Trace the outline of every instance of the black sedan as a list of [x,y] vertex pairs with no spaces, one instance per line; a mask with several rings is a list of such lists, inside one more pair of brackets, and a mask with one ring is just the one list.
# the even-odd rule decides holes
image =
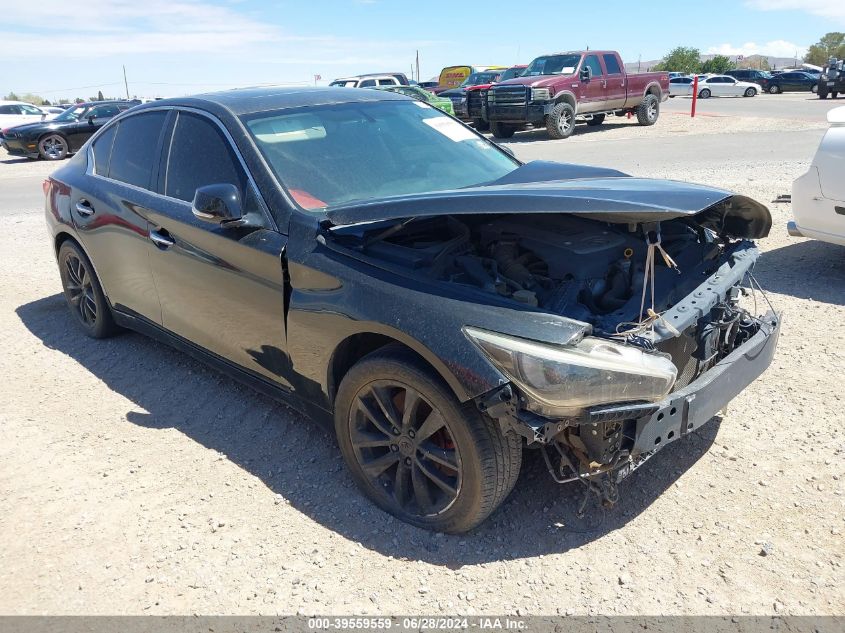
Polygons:
[[768,83],[767,89],[769,93],[774,94],[785,92],[797,92],[804,91],[817,92],[818,86],[818,77],[808,73],[794,71],[796,72],[784,72],[772,76]]
[[344,459],[361,490],[380,507],[417,526],[456,533],[473,528],[504,502],[518,479],[524,446],[540,450],[556,482],[582,481],[586,496],[612,504],[618,496],[617,483],[658,450],[707,422],[770,365],[780,326],[777,314],[756,315],[740,306],[741,286],[759,253],[750,239],[767,235],[772,221],[765,207],[747,198],[707,187],[629,177],[616,170],[541,162],[523,164],[476,132],[429,105],[389,92],[349,89],[261,89],[161,101],[133,108],[103,127],[77,157],[54,172],[45,184],[46,216],[68,307],[82,332],[99,339],[126,327],[167,342],[333,427]]
[[79,104],[70,107],[57,117],[51,120],[17,126],[0,131],[0,141],[9,154],[27,157],[33,159],[60,160],[77,151],[101,127],[111,119],[139,102],[135,101],[105,101]]

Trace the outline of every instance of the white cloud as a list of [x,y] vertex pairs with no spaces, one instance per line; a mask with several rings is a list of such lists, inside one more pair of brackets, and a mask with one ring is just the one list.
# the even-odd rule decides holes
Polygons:
[[799,59],[806,53],[807,47],[783,40],[776,40],[761,44],[750,42],[739,45],[735,45],[728,43],[721,44],[717,46],[713,46],[707,49],[707,54],[719,54],[731,57],[741,55],[746,57],[752,55],[760,55],[778,57],[796,57],[796,52]]
[[806,12],[821,17],[845,21],[845,4],[840,0],[747,0],[745,5],[751,8],[766,11],[776,11],[793,10]]

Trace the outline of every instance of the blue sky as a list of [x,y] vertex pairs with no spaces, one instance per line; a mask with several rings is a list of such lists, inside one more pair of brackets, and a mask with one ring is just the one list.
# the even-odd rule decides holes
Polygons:
[[801,53],[827,31],[845,30],[845,2],[839,0],[711,0],[707,2],[670,1],[561,3],[555,12],[542,3],[505,3],[465,1],[333,0],[104,0],[89,7],[64,0],[0,1],[0,91],[35,92],[51,99],[96,95],[98,89],[109,95],[123,94],[122,64],[126,66],[131,93],[143,96],[174,96],[210,90],[270,83],[313,84],[313,76],[320,73],[323,85],[337,76],[387,70],[410,71],[415,52],[419,48],[422,79],[436,75],[442,66],[461,63],[498,64],[526,63],[541,53],[586,47],[619,49],[626,62],[657,59],[676,45],[696,46],[706,53],[790,55]]

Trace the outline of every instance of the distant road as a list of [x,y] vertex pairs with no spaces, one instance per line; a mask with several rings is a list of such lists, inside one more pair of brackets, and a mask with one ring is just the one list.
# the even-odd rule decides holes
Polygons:
[[[705,115],[740,116],[798,120],[803,121],[826,121],[826,114],[832,108],[845,105],[845,98],[834,100],[830,99],[822,100],[812,93],[791,93],[778,95],[760,94],[753,98],[737,97],[715,97],[697,100],[696,112]],[[675,97],[662,104],[662,110],[669,112],[690,112],[692,97]]]

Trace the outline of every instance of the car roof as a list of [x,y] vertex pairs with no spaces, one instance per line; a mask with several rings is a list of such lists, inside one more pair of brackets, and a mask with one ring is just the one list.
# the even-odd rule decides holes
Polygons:
[[255,87],[194,95],[186,97],[166,99],[136,106],[133,112],[165,106],[174,106],[195,107],[213,110],[221,107],[236,116],[273,110],[346,103],[360,103],[391,100],[413,100],[409,97],[389,91],[338,87]]
[[0,105],[31,105],[35,107],[42,107],[40,106],[35,106],[35,105],[28,102],[11,100],[0,100]]

